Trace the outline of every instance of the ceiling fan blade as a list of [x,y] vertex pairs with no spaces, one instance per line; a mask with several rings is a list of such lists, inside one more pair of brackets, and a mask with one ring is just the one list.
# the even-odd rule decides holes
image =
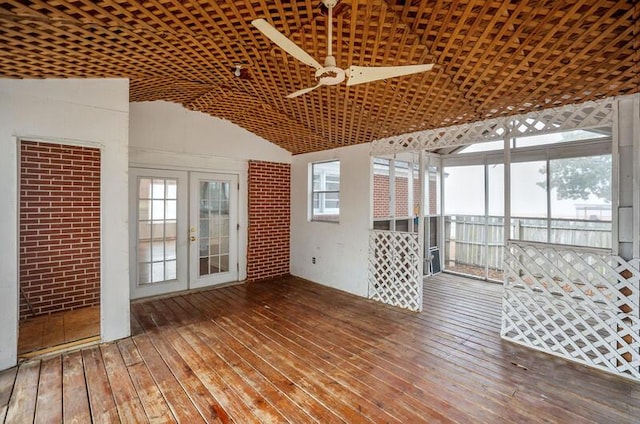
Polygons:
[[297,91],[286,96],[286,98],[294,98],[300,96],[309,92],[323,85],[324,84],[317,84],[316,86],[305,88]]
[[317,69],[322,68],[321,64],[301,48],[282,34],[264,19],[257,19],[252,21],[252,25],[256,27],[261,32],[274,43],[295,58],[308,65]]
[[395,66],[389,67],[374,67],[352,66],[349,67],[347,86],[365,83],[390,78],[428,71],[433,68],[434,64],[424,64],[420,65]]

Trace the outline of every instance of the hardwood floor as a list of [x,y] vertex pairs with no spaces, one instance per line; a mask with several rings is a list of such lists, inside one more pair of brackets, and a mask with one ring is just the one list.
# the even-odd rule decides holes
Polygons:
[[100,335],[100,306],[95,306],[29,318],[20,322],[19,327],[18,354],[19,356],[44,349],[62,345],[98,336]]
[[468,423],[633,423],[640,417],[640,385],[500,340],[500,286],[442,274],[426,281],[423,314],[408,313],[292,277],[131,304],[134,337],[70,353],[33,361],[0,373],[0,416],[9,423],[38,422],[118,422],[198,422],[383,423],[453,422]]

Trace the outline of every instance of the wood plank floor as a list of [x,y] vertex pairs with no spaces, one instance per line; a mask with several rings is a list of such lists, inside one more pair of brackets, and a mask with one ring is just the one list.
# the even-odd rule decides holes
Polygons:
[[34,317],[21,321],[19,325],[18,356],[24,354],[100,335],[100,306],[94,306],[79,309]]
[[408,313],[292,277],[201,292],[132,304],[133,337],[71,353],[29,362],[0,374],[0,416],[9,423],[38,422],[137,422],[336,423],[442,423],[637,423],[640,416],[640,385],[500,340],[500,286],[443,274],[426,282],[423,314]]

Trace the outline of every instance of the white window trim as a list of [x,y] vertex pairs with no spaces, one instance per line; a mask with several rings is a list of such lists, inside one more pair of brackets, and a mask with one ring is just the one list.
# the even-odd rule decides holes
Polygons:
[[[337,201],[339,206],[340,200],[340,190],[326,190],[327,178],[326,170],[320,170],[320,190],[314,190],[314,183],[313,179],[314,175],[314,167],[317,165],[337,162],[339,171],[337,175],[338,179],[338,184],[340,187],[341,171],[341,161],[336,159],[322,161],[312,162],[309,165],[309,212],[308,220],[314,222],[339,223],[340,213],[340,207],[334,208],[326,207],[326,202],[330,202]],[[321,201],[322,194],[328,194],[330,193],[335,193],[339,196],[337,200],[325,198]],[[314,197],[315,193],[320,195],[318,201],[323,204],[320,205],[317,213],[314,204]],[[336,216],[337,214],[338,220],[323,219],[322,216]]]

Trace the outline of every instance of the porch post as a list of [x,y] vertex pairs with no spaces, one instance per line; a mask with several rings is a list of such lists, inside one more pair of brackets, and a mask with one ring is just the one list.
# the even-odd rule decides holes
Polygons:
[[[640,95],[629,98],[624,98],[616,101],[614,105],[614,119],[612,139],[612,247],[612,252],[626,260],[636,259],[640,257]],[[632,322],[627,314],[638,317],[639,312],[631,307],[631,302],[620,305],[620,319],[631,326]],[[631,344],[635,336],[626,332],[622,327],[618,326],[618,334],[627,344]],[[621,295],[626,297],[639,295],[627,287],[623,287],[620,291]],[[619,274],[627,280],[633,276],[630,271],[625,269]],[[626,352],[621,355],[628,363],[634,359],[631,353]],[[621,343],[616,343],[617,348],[622,348]]]
[[[420,263],[418,268],[420,275],[419,289],[420,299],[423,299],[423,284],[425,272],[424,265],[426,256],[425,247],[426,243],[425,242],[424,220],[425,210],[424,206],[425,200],[425,154],[424,149],[421,149],[419,153],[419,171],[418,179],[420,186],[418,204],[418,218],[417,222],[418,228],[419,261]],[[428,179],[428,171],[426,174]],[[428,186],[428,180],[426,185]]]
[[612,182],[612,200],[613,204],[612,223],[612,251],[627,261],[640,256],[640,113],[640,96],[621,98],[615,102],[613,133],[612,158],[613,175]]
[[511,151],[510,153],[511,145],[511,136],[510,125],[508,125],[504,135],[504,245],[506,250],[510,235],[511,206],[510,199],[510,177]]

